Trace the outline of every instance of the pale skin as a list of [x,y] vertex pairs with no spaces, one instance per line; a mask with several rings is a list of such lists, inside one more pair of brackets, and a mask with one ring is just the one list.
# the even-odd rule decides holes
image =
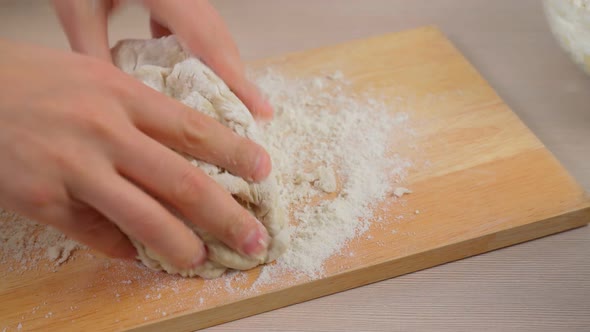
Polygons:
[[[107,18],[120,1],[53,0],[56,10],[75,54],[0,39],[0,173],[0,206],[55,227],[71,237],[112,257],[131,258],[137,254],[124,232],[137,239],[180,268],[192,268],[201,265],[206,258],[206,249],[202,241],[160,202],[173,206],[187,220],[215,235],[229,246],[249,256],[266,250],[268,235],[264,227],[215,182],[169,148],[173,148],[224,168],[235,174],[254,181],[262,180],[270,174],[271,160],[263,147],[237,135],[215,121],[145,86],[112,66],[107,37]],[[150,27],[155,38],[174,32],[192,53],[200,58],[222,78],[257,118],[268,119],[272,117],[272,109],[252,83],[247,80],[236,46],[223,22],[212,6],[203,0],[141,1],[151,14]]]

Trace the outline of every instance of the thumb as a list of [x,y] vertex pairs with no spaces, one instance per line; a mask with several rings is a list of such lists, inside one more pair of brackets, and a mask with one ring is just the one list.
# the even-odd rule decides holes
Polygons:
[[144,0],[144,5],[150,10],[152,22],[152,31],[156,37],[170,31],[174,33],[194,55],[199,57],[205,63],[219,76],[246,106],[254,116],[260,119],[272,119],[273,109],[254,84],[247,79],[245,69],[240,58],[237,46],[224,22],[213,6],[206,1],[177,1]]

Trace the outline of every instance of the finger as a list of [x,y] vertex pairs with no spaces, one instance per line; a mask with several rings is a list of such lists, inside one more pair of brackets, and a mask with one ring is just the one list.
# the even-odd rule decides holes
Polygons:
[[105,172],[101,174],[93,174],[92,179],[84,180],[76,189],[78,197],[96,209],[109,219],[116,223],[123,232],[136,239],[175,266],[182,268],[193,268],[202,264],[206,258],[206,250],[203,244],[191,230],[155,200],[136,186],[113,171]]
[[126,150],[128,152],[116,158],[119,171],[176,208],[189,220],[198,227],[210,233],[230,247],[246,255],[256,255],[262,253],[268,245],[269,239],[265,227],[252,215],[236,202],[234,198],[200,169],[190,164],[181,156],[146,136],[144,140],[132,140]]
[[272,108],[253,83],[246,78],[245,70],[240,59],[238,49],[222,19],[214,8],[206,1],[169,1],[145,0],[144,2],[150,10],[154,20],[166,26],[179,37],[192,53],[199,57],[226,82],[230,88],[246,106],[255,117],[266,119],[270,119],[273,114]]
[[87,245],[92,248],[114,258],[120,258],[133,259],[137,254],[135,249],[129,240],[127,236],[123,234],[119,228],[97,211],[87,206],[78,205],[80,206],[72,206],[58,222],[53,225],[69,237]]
[[143,87],[133,101],[132,108],[141,105],[145,107],[132,112],[131,117],[136,126],[149,136],[168,146],[225,169],[236,175],[252,181],[258,181],[267,177],[271,170],[271,160],[267,152],[261,146],[246,138],[240,136],[214,119],[188,107],[164,95]]
[[171,35],[171,31],[167,28],[163,26],[156,21],[151,18],[150,19],[150,29],[152,37],[153,38],[160,38],[166,36]]
[[254,116],[260,119],[267,120],[272,119],[274,112],[273,108],[266,98],[262,94],[256,85],[247,79],[243,73],[236,80],[237,83],[230,85],[233,86],[233,91],[236,95],[248,108]]
[[71,46],[74,51],[96,57],[111,62],[111,57],[108,40],[107,26],[108,20],[108,15],[113,5],[110,0],[89,1],[71,0],[53,0],[54,6],[67,37]]
[[51,167],[45,167],[41,174],[35,174],[34,169],[22,170],[12,175],[14,180],[4,184],[0,196],[1,201],[9,206],[14,207],[14,211],[22,215],[41,222],[46,223],[56,228],[69,237],[109,256],[121,258],[135,258],[135,249],[125,235],[112,223],[95,210],[84,204],[74,201],[61,182],[52,181]]

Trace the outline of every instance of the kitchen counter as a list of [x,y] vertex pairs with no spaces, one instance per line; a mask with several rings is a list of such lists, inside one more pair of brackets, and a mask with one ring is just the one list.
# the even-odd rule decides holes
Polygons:
[[[443,0],[435,1],[371,0],[332,0],[316,1],[260,0],[238,1],[212,1],[227,22],[238,43],[244,58],[248,60],[426,25],[437,25],[476,67],[510,106],[565,166],[586,190],[590,191],[590,79],[572,63],[551,35],[539,0]],[[309,331],[385,331],[434,330],[438,331],[511,330],[557,331],[588,329],[590,323],[590,227],[575,230],[396,278],[212,328],[211,331]],[[59,48],[67,48],[67,43],[47,2],[25,0],[1,0],[0,5],[0,36],[27,41]],[[112,43],[120,38],[148,36],[146,13],[136,7],[125,9],[113,18],[110,35]]]

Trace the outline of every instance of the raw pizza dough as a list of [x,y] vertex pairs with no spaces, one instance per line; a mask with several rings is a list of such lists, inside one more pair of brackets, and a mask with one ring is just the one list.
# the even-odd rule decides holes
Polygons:
[[[113,49],[112,55],[115,64],[125,72],[137,78],[147,85],[173,98],[194,109],[214,118],[240,135],[248,138],[264,146],[263,139],[253,118],[247,109],[218,76],[204,64],[184,51],[174,36],[159,39],[145,40],[127,40],[119,42]],[[184,223],[202,238],[209,250],[208,260],[202,267],[186,270],[177,268],[135,239],[131,239],[138,251],[138,258],[148,267],[187,277],[198,276],[205,278],[214,278],[220,276],[227,268],[245,270],[273,261],[284,252],[288,245],[287,216],[280,200],[276,176],[274,172],[264,181],[257,183],[250,183],[216,166],[183,155],[187,160],[204,171],[229,192],[265,226],[271,238],[267,252],[255,257],[244,256],[231,249],[213,236],[189,223]]]

